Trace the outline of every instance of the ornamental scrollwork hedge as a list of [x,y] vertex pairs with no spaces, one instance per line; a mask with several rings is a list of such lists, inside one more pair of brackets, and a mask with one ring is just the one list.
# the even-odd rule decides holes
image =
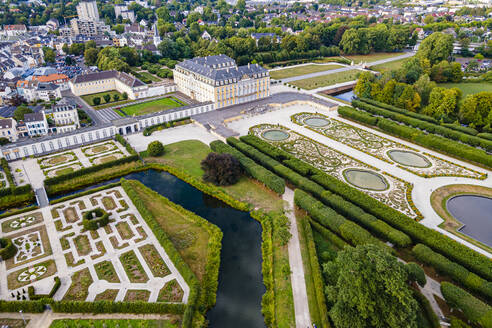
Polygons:
[[98,228],[106,226],[109,222],[109,213],[108,213],[101,208],[95,208],[95,209],[88,211],[83,214],[83,221],[82,221],[84,229],[89,230],[97,230]]

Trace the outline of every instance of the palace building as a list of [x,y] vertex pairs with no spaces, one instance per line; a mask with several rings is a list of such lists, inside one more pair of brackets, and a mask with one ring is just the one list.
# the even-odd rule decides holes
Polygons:
[[199,57],[187,60],[176,65],[173,71],[174,82],[176,83],[178,90],[195,100],[202,102],[210,101],[215,103],[215,107],[218,108],[251,101],[270,96],[270,79],[268,70],[257,64],[250,64],[238,67],[233,59],[225,55],[215,55],[217,56]]

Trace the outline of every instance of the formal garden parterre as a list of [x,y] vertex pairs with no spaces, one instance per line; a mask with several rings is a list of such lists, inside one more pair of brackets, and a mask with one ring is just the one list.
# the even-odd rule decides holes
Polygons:
[[[30,299],[26,293],[27,287],[34,287],[34,294],[48,294],[53,287],[53,276],[59,277],[63,285],[54,296],[54,300],[79,301],[105,300],[110,301],[132,301],[186,303],[189,296],[189,287],[163,248],[121,187],[108,189],[53,205],[49,210],[31,212],[2,220],[2,236],[8,237],[17,248],[15,256],[6,260],[5,271],[0,274],[1,298],[7,300]],[[97,223],[94,230],[89,230],[83,223],[83,218],[95,219],[107,217],[106,225]],[[42,213],[49,213],[45,221]]]
[[[418,218],[420,214],[410,207],[407,197],[407,191],[409,184],[386,174],[377,173],[378,169],[349,156],[280,125],[263,124],[250,128],[250,133],[291,154],[297,158],[307,162],[342,181],[350,183],[360,189],[367,193],[372,197],[412,217]],[[366,185],[367,180],[365,176],[373,179],[377,184],[370,183]],[[347,171],[354,172],[353,177],[347,176]],[[387,187],[379,188],[380,180]],[[362,176],[355,171],[366,175]]]
[[291,116],[292,122],[356,149],[388,163],[394,164],[403,169],[422,177],[427,178],[445,176],[451,176],[472,178],[481,180],[486,178],[487,174],[457,164],[427,153],[422,153],[418,150],[400,143],[378,135],[366,130],[327,116],[320,113],[311,113],[303,112]]

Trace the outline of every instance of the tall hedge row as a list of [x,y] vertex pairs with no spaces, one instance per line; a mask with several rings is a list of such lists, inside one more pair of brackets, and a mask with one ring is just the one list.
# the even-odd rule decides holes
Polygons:
[[362,101],[375,106],[390,110],[391,111],[406,115],[407,116],[425,121],[432,123],[438,124],[438,121],[431,117],[426,115],[412,112],[405,109],[401,108],[381,102],[373,100],[368,98],[360,97],[359,99]]
[[210,146],[213,151],[220,153],[227,153],[232,155],[238,160],[245,171],[251,176],[262,183],[266,186],[274,191],[279,194],[283,194],[285,190],[285,181],[267,169],[257,164],[252,160],[233,147],[222,142],[217,140],[210,143]]
[[441,282],[441,291],[444,298],[449,305],[462,311],[466,318],[476,324],[478,324],[485,328],[492,328],[492,308],[488,305],[459,287],[447,282]]
[[383,243],[371,235],[367,230],[348,220],[329,207],[325,205],[300,189],[296,189],[294,199],[296,205],[303,209],[316,221],[323,226],[329,229],[353,245],[375,244],[382,246],[385,244]]
[[437,271],[450,277],[470,290],[482,296],[487,300],[492,301],[492,282],[483,279],[477,275],[471,272],[464,267],[435,252],[428,247],[422,244],[418,244],[412,249],[412,253],[421,261],[435,268]]
[[376,125],[377,123],[378,118],[369,114],[365,112],[360,111],[348,106],[342,106],[338,108],[338,112],[342,117],[351,118],[359,122],[365,123],[369,125]]
[[339,213],[348,218],[354,221],[373,232],[381,238],[389,241],[395,245],[402,248],[410,246],[412,242],[411,238],[404,233],[392,227],[385,222],[366,212],[359,207],[348,201],[347,201],[340,196],[332,193],[328,191],[324,191],[321,196],[321,200],[326,204],[335,209]]
[[138,155],[138,154],[128,142],[124,138],[124,137],[119,134],[116,134],[115,136],[115,140],[122,144],[131,155]]
[[316,301],[321,322],[319,323],[320,327],[325,328],[331,328],[328,318],[328,312],[324,290],[325,285],[323,279],[314,241],[312,230],[308,219],[303,219],[305,220],[301,220],[301,226],[303,230],[306,239],[308,255],[309,255],[309,264],[311,268],[311,273],[313,281],[315,292]]
[[21,310],[27,313],[42,313],[45,308],[45,304],[47,304],[51,301],[48,299],[42,299],[44,300],[14,301],[6,301],[0,300],[0,312],[18,312]]
[[12,258],[17,252],[17,248],[14,244],[11,239],[7,238],[0,238],[0,259],[2,260],[6,260]]
[[14,179],[7,161],[4,157],[0,161],[1,166],[8,182],[10,187],[0,189],[0,209],[12,208],[15,207],[21,207],[30,203],[34,202],[35,198],[34,193],[30,184],[25,185],[17,187],[15,184]]
[[462,143],[467,144],[473,147],[481,147],[488,151],[492,151],[492,141],[462,132],[437,124],[421,120],[421,119],[410,117],[405,114],[402,114],[369,104],[369,103],[357,100],[353,100],[352,103],[353,106],[376,115],[382,116],[427,132],[433,134],[439,135],[450,139],[461,142]]
[[[309,166],[311,173],[310,178],[324,188],[342,197],[346,200],[360,207],[367,212],[386,222],[391,226],[403,232],[415,241],[425,244],[434,250],[459,263],[471,271],[488,280],[492,280],[492,262],[486,257],[450,238],[424,226],[402,213],[380,202],[361,191],[317,169],[304,162],[304,166]],[[268,155],[269,154],[281,163],[292,156],[280,149],[276,148],[255,136],[250,135],[240,139]],[[270,148],[274,148],[273,152]]]
[[61,301],[57,302],[51,302],[50,304],[54,312],[71,313],[143,313],[141,314],[156,313],[183,314],[187,305],[180,303],[158,303],[160,302],[151,303],[142,301],[130,302],[97,301],[92,302],[78,301]]
[[320,224],[314,220],[310,219],[309,223],[310,223],[313,229],[315,230],[327,240],[329,241],[339,248],[342,249],[347,246],[351,246],[348,243],[331,231]]

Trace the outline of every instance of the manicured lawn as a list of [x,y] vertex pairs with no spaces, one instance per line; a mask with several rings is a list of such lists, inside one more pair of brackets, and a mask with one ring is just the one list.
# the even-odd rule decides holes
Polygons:
[[[211,150],[208,146],[201,142],[196,140],[187,140],[171,144],[165,146],[165,154],[157,158],[148,158],[147,161],[162,163],[170,166],[177,167],[198,178],[202,178],[203,172],[200,166],[200,162],[204,159]],[[235,185],[224,187],[219,187],[235,198],[255,205],[266,210],[283,210],[283,201],[273,192],[269,190],[254,180],[244,176]]]
[[196,223],[192,222],[186,217],[160,200],[159,196],[141,184],[134,181],[128,181],[132,186],[149,211],[154,215],[160,226],[170,239],[183,259],[197,276],[200,281],[205,273],[205,268],[207,260],[207,256],[209,235],[207,231]]
[[331,64],[329,65],[317,65],[311,64],[309,65],[301,66],[297,67],[281,69],[280,70],[270,71],[270,77],[274,79],[279,79],[302,75],[312,73],[331,70],[343,67],[340,65]]
[[403,63],[407,61],[409,59],[407,58],[403,58],[405,59],[401,59],[383,64],[375,65],[376,66],[371,66],[371,70],[372,69],[376,71],[381,72],[393,70],[396,70],[402,67]]
[[117,328],[115,327],[124,328],[131,328],[135,327],[146,328],[174,328],[179,327],[167,320],[154,320],[132,319],[61,319],[63,320],[58,320],[54,320],[50,327],[51,328]]
[[[163,98],[155,100],[128,106],[121,109],[119,109],[129,116],[137,115],[135,116],[143,115],[155,112],[163,111],[178,107],[184,106],[184,104],[179,100],[173,97],[166,97],[168,98]],[[118,111],[116,112],[122,116],[120,112]]]
[[[91,106],[95,106],[93,99],[96,97],[100,97],[101,101],[101,105],[105,105],[106,104],[108,105],[115,102],[113,98],[114,95],[117,94],[119,95],[119,99],[122,100],[123,98],[122,94],[115,90],[110,90],[112,91],[109,91],[98,93],[81,96],[82,99]],[[102,96],[109,94],[111,97],[110,101],[107,104]]]
[[75,170],[71,167],[66,167],[68,168],[64,168],[56,171],[56,176],[59,176],[71,173]]
[[456,87],[460,89],[463,93],[463,98],[467,96],[465,95],[473,94],[485,91],[491,92],[492,90],[492,83],[441,83],[443,84],[438,84],[439,87],[452,88]]
[[381,53],[374,53],[366,55],[354,55],[344,56],[347,58],[354,61],[354,63],[366,62],[369,63],[380,60],[394,57],[404,54],[400,52],[392,53],[387,53],[383,52]]
[[138,72],[138,74],[152,81],[153,82],[158,82],[162,80],[160,79],[154,75],[153,75],[150,73],[145,71],[143,72]]
[[294,81],[289,83],[295,86],[303,89],[310,90],[335,84],[345,82],[356,80],[358,75],[360,74],[360,70],[350,70],[316,77]]

